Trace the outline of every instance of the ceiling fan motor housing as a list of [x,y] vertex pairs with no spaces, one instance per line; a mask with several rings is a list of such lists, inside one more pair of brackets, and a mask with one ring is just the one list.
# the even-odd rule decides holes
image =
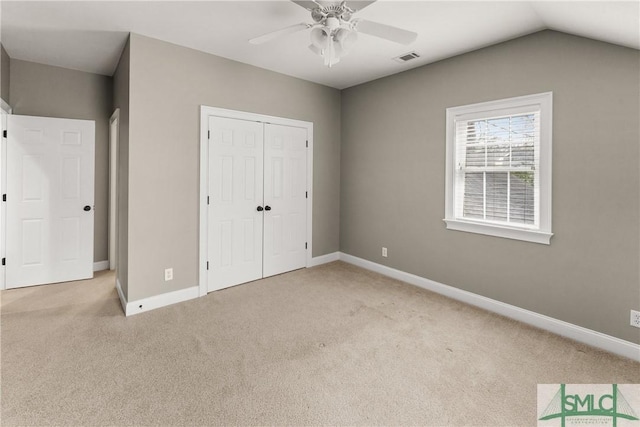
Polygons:
[[325,21],[325,27],[329,29],[332,32],[337,29],[341,26],[341,22],[338,18],[330,16]]
[[315,22],[320,23],[325,19],[334,18],[338,19],[340,23],[350,21],[351,18],[354,11],[351,9],[344,3],[337,5],[330,5],[316,8],[311,11],[312,18]]

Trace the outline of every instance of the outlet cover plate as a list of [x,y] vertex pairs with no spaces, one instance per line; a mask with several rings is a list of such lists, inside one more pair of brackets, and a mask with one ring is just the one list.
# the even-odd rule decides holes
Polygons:
[[630,320],[630,325],[635,327],[640,328],[640,311],[632,310],[631,309]]

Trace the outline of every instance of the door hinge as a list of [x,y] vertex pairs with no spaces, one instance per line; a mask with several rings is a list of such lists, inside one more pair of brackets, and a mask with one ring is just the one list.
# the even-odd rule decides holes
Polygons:
[[208,131],[208,139],[210,139],[210,131]]
[[309,145],[309,144],[307,139],[306,144],[307,149]]
[[6,138],[7,138],[7,130],[4,130],[3,133],[3,137]]
[[210,198],[211,197],[207,196],[207,205],[211,204],[210,203]]
[[4,194],[2,196],[2,201],[5,202],[7,201],[7,196],[8,195]]
[[305,194],[305,198],[308,198],[308,191],[306,191]]
[[305,243],[305,249],[309,248],[308,247],[308,243],[306,241]]
[[207,261],[206,265],[206,269],[209,270],[209,262]]
[[6,264],[6,258],[2,258],[2,266],[5,266]]

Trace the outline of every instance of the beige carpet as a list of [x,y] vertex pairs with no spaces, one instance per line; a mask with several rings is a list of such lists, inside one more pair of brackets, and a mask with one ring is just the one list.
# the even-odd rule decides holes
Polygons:
[[638,364],[343,263],[338,262],[310,269],[306,269],[213,293],[203,298],[127,318],[123,316],[111,273],[99,273],[94,280],[6,291],[2,292],[1,338],[2,398],[2,425],[435,425],[534,426],[536,417],[536,383],[640,383],[640,364]]

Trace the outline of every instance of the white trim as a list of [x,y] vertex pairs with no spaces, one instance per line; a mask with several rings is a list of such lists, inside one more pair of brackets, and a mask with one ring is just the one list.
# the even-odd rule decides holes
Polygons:
[[640,345],[595,331],[508,304],[411,274],[344,253],[340,253],[340,260],[357,266],[451,298],[548,331],[634,360],[640,361]]
[[0,98],[0,108],[8,114],[12,114],[12,108],[4,99]]
[[[135,301],[126,302],[125,315],[129,316],[145,312],[159,308],[194,299],[199,297],[199,286],[194,286],[188,288],[154,296]],[[118,293],[120,293],[121,301],[126,301],[121,293],[121,288]]]
[[201,116],[216,116],[226,118],[254,121],[302,128],[308,128],[311,123],[309,122],[293,119],[248,112],[201,105]]
[[484,223],[477,223],[466,221],[451,219],[444,219],[448,229],[453,230],[473,233],[524,241],[549,245],[553,233],[549,233],[536,230],[531,230],[512,228],[503,226]]
[[107,260],[103,260],[105,261],[94,262],[93,265],[93,270],[94,272],[108,270],[109,268],[109,261]]
[[313,207],[313,161],[314,143],[313,122],[299,122],[300,124],[304,124],[307,130],[307,138],[308,142],[307,155],[307,188],[308,194],[306,210],[307,217],[306,234],[308,246],[307,253],[306,268],[310,267],[313,261],[313,223],[312,219]]
[[337,261],[340,259],[340,252],[333,252],[335,253],[331,253],[324,255],[312,258],[310,263],[308,263],[307,267],[313,267],[321,265],[332,262]]
[[313,198],[313,123],[304,121],[220,108],[201,105],[200,118],[200,183],[199,236],[199,296],[205,296],[208,291],[207,251],[208,241],[207,217],[208,175],[208,116],[214,116],[281,125],[307,129],[308,148],[307,153],[307,189],[308,193],[307,204],[307,224],[306,228],[307,238],[307,252],[306,267],[312,266],[313,262],[312,220]]
[[207,259],[208,247],[208,221],[207,214],[208,210],[207,206],[208,188],[208,114],[205,113],[205,107],[201,105],[200,122],[200,173],[199,192],[200,196],[199,211],[199,297],[206,296],[208,291]]
[[[468,232],[545,244],[549,244],[552,234],[552,136],[553,92],[545,92],[536,94],[455,107],[446,108],[445,219],[447,229]],[[478,116],[503,115],[514,109],[530,108],[535,107],[540,113],[540,122],[539,169],[538,173],[539,183],[538,207],[539,225],[535,229],[499,224],[497,225],[482,221],[470,221],[456,216],[456,199],[454,194],[456,183],[456,120],[461,118],[465,119]]]
[[116,287],[121,304],[124,313],[126,316],[127,308],[127,301],[122,290],[121,285],[121,284],[118,278],[116,278]]
[[[7,130],[7,116],[12,113],[11,107],[0,97],[0,110],[1,114],[0,135],[0,194],[6,194],[6,172],[7,166],[6,159],[7,155],[6,138],[2,137],[2,131]],[[6,203],[0,202],[0,258],[6,257]],[[6,289],[5,278],[5,274],[6,270],[5,266],[0,266],[0,290]]]
[[[118,194],[117,189],[117,174],[119,151],[120,109],[116,108],[109,121],[109,204],[108,223],[109,234],[108,238],[109,262],[109,269],[115,270],[117,266],[117,207],[118,203],[117,198]],[[111,131],[111,127],[114,122],[116,122],[115,138],[112,138]]]

